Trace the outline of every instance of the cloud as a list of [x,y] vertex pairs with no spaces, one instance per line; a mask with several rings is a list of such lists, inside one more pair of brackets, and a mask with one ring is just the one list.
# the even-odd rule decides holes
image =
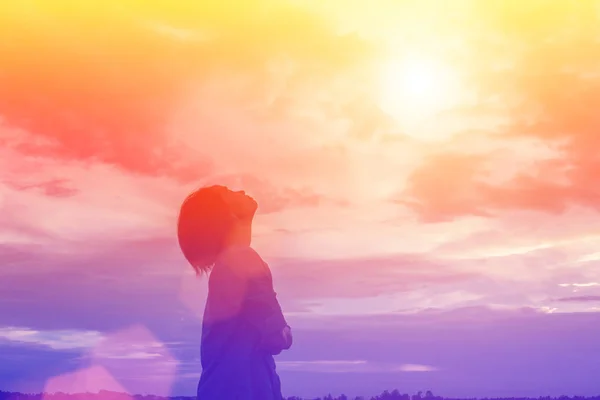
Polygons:
[[404,254],[393,254],[379,257],[367,257],[347,259],[343,258],[330,260],[292,259],[273,260],[272,265],[279,289],[284,298],[296,301],[330,298],[343,298],[347,300],[411,291],[426,286],[442,287],[448,285],[456,285],[477,278],[478,274],[474,272],[467,273],[439,263],[422,255]]
[[[594,392],[596,387],[588,372],[593,369],[594,359],[574,356],[587,354],[599,344],[593,328],[600,324],[599,313],[551,314],[531,308],[499,309],[483,307],[470,307],[449,311],[441,309],[410,313],[362,316],[302,317],[303,323],[294,324],[295,344],[291,350],[277,357],[278,368],[288,394],[311,397],[338,390],[342,392],[372,390],[373,394],[401,379],[407,391],[417,390],[427,381],[438,391],[457,397],[476,397],[499,393],[509,385],[511,396],[527,392],[534,385],[542,384],[559,371],[563,371],[562,389],[578,384],[581,393]],[[151,387],[173,395],[193,392],[199,376],[198,341],[199,326],[193,329],[172,323],[161,323],[162,328],[176,334],[173,339],[167,339],[158,330],[152,331],[140,325],[123,327],[104,334],[105,340],[92,348],[87,361],[74,369],[73,364],[63,364],[61,368],[70,368],[71,373],[94,365],[102,368],[127,391],[141,393]],[[43,348],[37,348],[37,358],[32,356],[25,344],[14,354],[22,358],[12,363],[22,371],[31,371],[31,365],[38,365],[38,371],[44,369],[44,382],[51,376],[65,374],[68,370],[59,371],[40,364]],[[106,356],[138,352],[161,353],[162,357],[142,358],[111,358]],[[369,376],[368,383],[349,387],[347,382],[359,372]],[[54,349],[51,355],[43,353],[49,367],[51,360],[65,359],[65,349]],[[79,352],[66,354],[70,360],[82,359]],[[528,357],[517,359],[514,355],[527,351]],[[316,385],[306,385],[306,378],[312,378]],[[1,354],[14,355],[3,346]],[[157,379],[148,386],[148,375]],[[523,373],[528,373],[526,382],[521,379]],[[172,341],[186,343],[181,348]],[[3,380],[12,375],[2,372]],[[34,380],[41,378],[22,373]],[[13,386],[2,384],[8,391]],[[175,362],[179,366],[177,370],[172,369]],[[137,379],[145,374],[147,379]]]
[[[596,73],[597,61],[592,55],[599,49],[593,38],[598,34],[596,5],[592,2],[548,5],[536,1],[521,5],[511,1],[500,4],[470,2],[464,13],[483,25],[480,34],[464,36],[466,56],[461,67],[468,71],[465,91],[474,91],[472,104],[480,117],[488,110],[494,118],[470,134],[453,138],[448,146],[427,156],[420,167],[411,175],[409,187],[404,194],[413,200],[412,206],[427,222],[450,219],[468,215],[497,215],[508,210],[533,210],[551,214],[562,214],[575,205],[597,210],[600,198],[592,181],[599,166],[594,150],[599,143],[596,133],[598,122],[592,105],[598,101],[600,80]],[[502,156],[492,148],[487,150],[484,157],[473,157],[474,144],[483,142],[502,148],[509,145],[513,149]],[[450,111],[458,114],[466,133],[473,127],[468,118],[472,113],[458,108]],[[537,143],[538,149],[521,152],[523,141]],[[540,157],[539,149],[555,149],[544,157]],[[498,174],[505,177],[498,182]]]
[[[230,104],[235,104],[237,92],[244,98],[243,103],[228,110],[229,118],[236,114],[243,118],[243,109],[269,98],[275,87],[264,66],[284,53],[294,61],[319,64],[318,73],[328,76],[363,56],[367,47],[358,37],[338,35],[306,8],[267,0],[236,3],[240,13],[230,14],[223,6],[214,7],[203,4],[174,7],[157,2],[140,7],[130,3],[117,6],[111,2],[94,2],[95,6],[69,6],[67,15],[62,7],[39,1],[32,3],[28,13],[14,7],[5,7],[1,25],[29,51],[5,53],[11,49],[4,47],[1,65],[3,89],[0,104],[4,126],[22,128],[39,139],[46,139],[47,145],[21,141],[17,145],[18,151],[35,156],[103,162],[116,165],[132,172],[153,175],[167,175],[186,181],[211,174],[213,167],[211,152],[190,153],[186,143],[168,135],[172,117],[190,88],[235,85],[237,77],[252,76],[252,85],[228,92]],[[192,134],[200,139],[215,129],[210,120],[196,119]],[[190,32],[206,32],[201,41],[181,37]],[[294,21],[282,26],[280,20]],[[302,39],[296,34],[302,30]]]
[[207,180],[203,182],[204,185],[217,184],[224,185],[233,190],[242,189],[253,196],[257,201],[259,205],[258,214],[262,215],[279,212],[292,208],[315,208],[324,204],[341,206],[340,203],[324,195],[317,193],[309,187],[297,189],[292,186],[283,185],[279,185],[271,180],[248,174],[235,174],[231,175],[222,175],[212,176]]
[[[485,150],[476,148],[471,151],[469,144],[470,138],[466,138],[464,146],[461,140],[454,140],[452,146],[461,149],[442,151],[424,158],[423,163],[412,172],[409,178],[406,190],[399,194],[397,202],[409,206],[418,212],[424,222],[436,222],[454,219],[461,216],[468,215],[495,217],[507,210],[527,210],[560,213],[566,211],[571,206],[580,205],[576,202],[571,202],[563,195],[570,190],[565,182],[568,178],[559,144],[553,145],[539,139],[532,142],[514,138],[502,145],[496,143],[496,136],[502,141],[501,135],[494,134],[491,138],[484,139],[493,148]],[[502,148],[508,143],[512,146],[510,150]],[[445,171],[442,177],[439,171]]]
[[[160,318],[177,324],[180,317],[200,322],[206,295],[206,279],[196,279],[177,248],[174,238],[157,238],[101,243],[85,252],[65,254],[30,245],[22,248],[21,253],[5,254],[5,261],[10,263],[10,270],[5,270],[0,284],[5,300],[0,305],[4,324],[32,326],[38,329],[81,329],[105,331],[113,329],[133,318],[155,325]],[[454,302],[474,295],[461,292],[460,286],[479,277],[475,272],[466,273],[432,262],[421,256],[399,254],[387,257],[331,260],[283,259],[267,259],[273,270],[276,290],[286,312],[330,312],[334,309],[341,310],[339,302],[347,301],[361,303],[353,312],[361,313],[370,308],[376,310],[383,306],[397,308],[403,301],[406,307],[418,307],[422,302],[442,304],[446,301]],[[66,291],[79,299],[76,305],[62,294]],[[50,317],[57,312],[64,316],[59,321]],[[370,268],[369,278],[361,277],[366,268]],[[97,315],[95,319],[81,318],[89,314]],[[389,296],[397,297],[391,302]]]
[[169,226],[174,226],[178,205],[186,195],[186,189],[171,180],[154,177],[144,177],[124,173],[119,168],[101,163],[87,163],[75,160],[56,160],[45,158],[23,157],[12,148],[0,149],[4,157],[0,158],[3,170],[4,184],[0,184],[0,207],[3,211],[2,216],[3,228],[2,233],[5,243],[23,245],[34,244],[56,250],[68,250],[72,253],[92,251],[103,243],[162,235]]
[[35,330],[25,327],[2,327],[0,330],[0,338],[12,342],[45,346],[55,350],[80,349],[90,348],[96,345],[101,341],[103,337],[101,333],[97,331],[58,330],[42,331]]
[[[168,351],[168,346],[176,346],[180,343],[162,343],[145,328],[138,326],[132,326],[111,332],[73,330],[36,330],[25,327],[0,327],[0,340],[2,340],[3,354],[7,349],[16,348],[23,354],[28,354],[29,357],[10,360],[15,367],[32,369],[33,365],[22,365],[32,361],[31,353],[37,352],[37,357],[32,360],[50,359],[59,360],[66,357],[70,368],[77,367],[77,371],[64,373],[65,364],[60,367],[64,370],[59,375],[50,377],[47,382],[54,382],[58,379],[63,391],[71,392],[75,390],[62,381],[63,378],[69,380],[91,369],[102,369],[127,388],[128,380],[138,377],[153,378],[151,390],[160,395],[167,395],[175,374],[175,370],[180,364]],[[34,373],[22,374],[41,376],[45,374],[58,372],[56,368],[47,369],[40,363],[39,370]],[[97,389],[109,389],[104,381]],[[187,371],[185,363],[181,363],[182,371]],[[53,386],[54,391],[61,390]]]
[[[437,222],[463,214],[482,216],[488,215],[483,208],[485,203],[482,198],[483,194],[481,188],[485,184],[476,182],[477,169],[472,166],[481,162],[481,157],[452,154],[443,154],[432,160],[427,160],[426,164],[415,171],[410,178],[408,192],[414,195],[417,200],[399,200],[399,204],[406,204],[412,207],[428,221]],[[439,171],[445,171],[442,178]]]
[[565,297],[557,299],[554,301],[563,302],[600,302],[600,296],[598,295],[585,295],[583,296],[577,296]]
[[79,191],[76,189],[68,186],[68,180],[64,179],[53,179],[50,180],[33,184],[23,185],[16,183],[12,185],[15,189],[22,190],[38,190],[42,193],[47,196],[58,197],[69,197],[74,195]]
[[[576,261],[588,248],[574,242],[575,250],[550,247],[524,253],[505,250],[492,256],[489,250],[478,253],[462,250],[457,254],[438,250],[428,254],[400,253],[366,257],[323,259],[265,257],[272,269],[279,300],[292,320],[308,316],[413,311],[434,307],[451,308],[469,305],[546,306],[548,297],[558,298],[570,295],[560,284],[566,282],[586,282],[593,278],[593,267],[582,264],[577,271],[557,270],[554,265]],[[98,241],[95,246],[84,252],[57,252],[31,245],[12,248],[18,252],[7,252],[5,258],[11,268],[4,271],[1,285],[5,300],[0,306],[4,324],[54,330],[61,329],[112,330],[135,319],[161,331],[159,320],[180,324],[182,319],[199,323],[206,298],[206,279],[197,280],[179,252],[174,237],[151,237],[146,239],[123,239],[115,241]],[[80,300],[75,304],[61,294],[67,289]],[[65,316],[60,321],[50,317],[58,312]],[[83,317],[91,313],[98,317],[92,320]]]
[[[389,377],[390,386],[400,378],[407,390],[418,390],[423,385],[452,396],[478,396],[479,387],[484,388],[481,395],[499,396],[509,388],[510,396],[528,392],[533,385],[542,384],[561,370],[561,387],[577,383],[593,392],[595,385],[591,375],[583,370],[575,373],[571,368],[582,368],[579,360],[573,360],[574,354],[584,354],[592,349],[597,340],[589,328],[600,322],[598,313],[570,314],[551,314],[531,308],[497,309],[485,307],[468,307],[454,310],[430,310],[408,314],[368,316],[334,316],[313,321],[294,329],[297,346],[288,354],[282,355],[281,361],[316,360],[328,360],[365,361],[369,364],[402,368],[407,372],[398,377],[400,371],[369,374],[370,380],[378,381],[379,389],[373,388],[373,393],[381,390],[383,377]],[[286,367],[281,373],[284,380],[299,396],[309,391],[301,389],[301,382],[310,376]],[[348,393],[347,388],[353,372],[341,372],[328,378],[330,391],[339,390]],[[432,374],[409,373],[405,370],[426,368],[411,368],[410,364],[433,367],[437,370]],[[366,368],[365,364],[341,364],[345,370]],[[327,368],[307,363],[295,369]],[[315,389],[319,386],[319,374],[310,375],[317,383]],[[518,377],[522,373],[528,374],[526,381]],[[514,356],[527,351],[527,358]],[[313,348],[314,343],[328,343]],[[569,365],[569,371],[564,366],[565,361]],[[592,360],[586,362],[591,367]]]
[[438,370],[434,367],[426,365],[412,364],[404,364],[399,367],[399,371],[406,372],[430,372]]
[[587,287],[600,286],[600,283],[594,282],[588,282],[586,283],[564,283],[560,284],[560,286],[565,287],[573,286],[574,287]]
[[373,373],[377,372],[381,373],[390,372],[430,372],[437,369],[430,366],[414,364],[405,364],[397,365],[381,363],[375,363],[364,360],[313,360],[311,361],[282,361],[278,363],[278,369],[285,371],[307,371],[325,373]]
[[315,360],[313,361],[281,361],[279,364],[280,369],[285,370],[298,370],[322,372],[357,372],[364,371],[368,364],[365,360]]

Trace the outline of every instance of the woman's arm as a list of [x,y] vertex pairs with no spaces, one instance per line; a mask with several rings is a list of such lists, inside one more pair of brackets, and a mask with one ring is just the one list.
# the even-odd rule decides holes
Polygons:
[[257,325],[261,333],[264,347],[272,354],[279,354],[282,350],[289,349],[292,343],[291,330],[285,319],[275,293],[273,286],[270,272],[267,265],[260,258],[262,273],[258,273],[259,269],[258,260],[256,266],[257,274],[251,276],[248,288],[245,307],[245,313],[249,320]]
[[268,267],[256,252],[249,248],[236,249],[221,259],[223,265],[219,265],[222,284],[218,286],[225,287],[224,295],[232,313],[240,313],[260,332],[262,345],[270,353],[274,355],[279,354],[282,350],[289,349],[292,344],[291,330],[285,319],[273,288],[272,279]]

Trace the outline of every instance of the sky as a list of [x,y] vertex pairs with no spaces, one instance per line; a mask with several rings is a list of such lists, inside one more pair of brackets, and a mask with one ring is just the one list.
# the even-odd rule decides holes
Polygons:
[[600,391],[600,256],[600,191],[596,185],[600,121],[594,105],[600,101],[600,3],[596,1],[479,0],[255,0],[216,2],[149,0],[24,0],[0,4],[0,148],[0,390],[63,392],[110,390],[163,395],[194,395],[200,371],[199,344],[207,278],[197,279],[176,246],[175,227],[179,204],[191,190],[214,182],[245,190],[259,201],[252,244],[272,268],[277,294],[294,333],[294,348],[276,357],[285,396],[371,395],[396,388],[407,393],[429,390],[444,396],[486,396],[597,395]]

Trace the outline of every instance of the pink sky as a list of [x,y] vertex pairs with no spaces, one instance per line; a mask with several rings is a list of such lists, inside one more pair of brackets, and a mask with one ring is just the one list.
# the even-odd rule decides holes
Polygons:
[[[387,388],[430,389],[451,396],[597,394],[600,365],[587,357],[600,346],[594,332],[600,329],[599,199],[595,176],[600,169],[598,123],[595,106],[600,99],[598,5],[594,2],[368,1],[274,1],[232,2],[226,6],[166,2],[34,0],[0,6],[0,34],[11,39],[0,44],[0,342],[13,355],[0,389],[63,387],[73,374],[101,374],[100,381],[133,392],[192,393],[198,376],[199,325],[207,281],[195,279],[175,244],[175,220],[179,204],[192,188],[217,182],[244,189],[259,201],[254,245],[273,269],[278,296],[298,336],[297,348],[279,357],[285,393],[313,396],[336,392],[374,394]],[[167,350],[144,358],[147,345],[129,359],[157,370],[156,388],[140,383],[101,348],[116,337],[134,344],[147,339]]]

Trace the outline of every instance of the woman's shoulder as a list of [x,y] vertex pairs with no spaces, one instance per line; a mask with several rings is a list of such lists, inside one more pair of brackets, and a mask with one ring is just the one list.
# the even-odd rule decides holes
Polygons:
[[268,267],[256,250],[249,246],[237,246],[228,249],[220,255],[215,266],[219,265],[219,268],[225,268],[235,273],[245,275],[259,273],[264,273]]

